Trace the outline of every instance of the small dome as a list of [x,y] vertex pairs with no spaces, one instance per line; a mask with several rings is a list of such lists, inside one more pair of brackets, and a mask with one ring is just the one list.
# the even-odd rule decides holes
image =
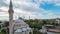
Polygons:
[[27,30],[31,30],[31,28],[27,27]]
[[23,33],[25,31],[27,31],[27,28],[22,28]]
[[14,32],[22,32],[22,30],[20,29],[18,29]]

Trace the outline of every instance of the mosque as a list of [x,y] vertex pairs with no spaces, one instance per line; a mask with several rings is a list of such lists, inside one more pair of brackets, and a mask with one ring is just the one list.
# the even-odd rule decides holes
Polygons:
[[30,34],[28,33],[33,31],[32,30],[29,26],[29,25],[25,23],[23,19],[21,17],[18,19],[14,21],[13,20],[13,16],[14,12],[12,2],[12,0],[10,0],[9,11],[8,9],[9,17],[9,34]]
[[33,32],[32,31],[28,24],[25,23],[21,17],[19,19],[15,21],[13,28],[14,30],[14,34],[29,34],[29,32]]

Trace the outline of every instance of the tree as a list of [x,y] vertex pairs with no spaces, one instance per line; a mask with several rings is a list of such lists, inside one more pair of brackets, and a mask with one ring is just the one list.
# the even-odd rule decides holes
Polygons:
[[37,23],[40,21],[37,19],[35,19],[34,22]]
[[2,29],[4,30],[0,31],[6,34],[6,29]]
[[47,24],[46,20],[43,20],[43,24]]
[[36,24],[31,24],[30,27],[35,29],[39,29],[38,30],[42,28],[42,25],[38,24],[34,23]]
[[0,23],[2,23],[1,20]]
[[6,24],[3,26],[8,27],[9,26],[9,22],[8,21],[4,23]]
[[0,24],[0,28],[1,30],[1,26]]

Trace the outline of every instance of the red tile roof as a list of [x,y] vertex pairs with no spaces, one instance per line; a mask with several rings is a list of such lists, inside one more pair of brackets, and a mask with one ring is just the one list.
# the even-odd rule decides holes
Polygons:
[[49,32],[60,32],[60,30],[54,29],[48,29]]

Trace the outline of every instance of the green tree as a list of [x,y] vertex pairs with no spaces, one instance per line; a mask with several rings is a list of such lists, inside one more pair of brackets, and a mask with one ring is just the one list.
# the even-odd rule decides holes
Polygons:
[[38,30],[42,28],[42,25],[38,24],[34,23],[36,24],[31,24],[30,27],[35,29],[39,29]]
[[0,23],[2,23],[1,20]]
[[45,20],[43,20],[43,24],[47,24],[47,21]]
[[7,27],[9,26],[9,23],[10,22],[6,21],[4,26]]

